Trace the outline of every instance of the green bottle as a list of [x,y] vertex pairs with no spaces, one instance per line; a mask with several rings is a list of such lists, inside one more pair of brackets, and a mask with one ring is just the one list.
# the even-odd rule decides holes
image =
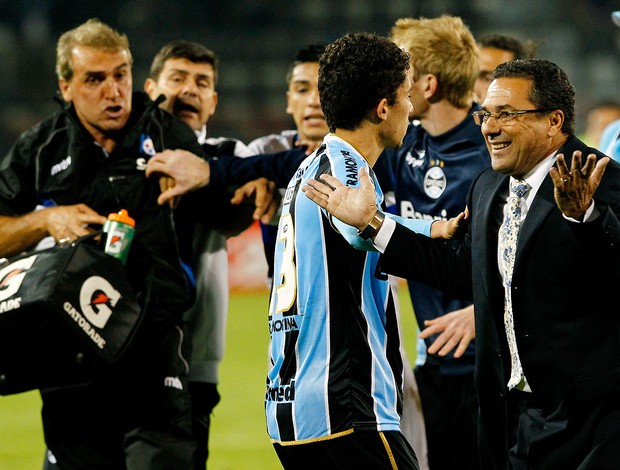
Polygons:
[[103,227],[103,231],[105,234],[105,242],[104,251],[110,255],[121,260],[125,265],[134,234],[135,230],[135,220],[130,217],[125,209],[121,209],[118,213],[110,213]]

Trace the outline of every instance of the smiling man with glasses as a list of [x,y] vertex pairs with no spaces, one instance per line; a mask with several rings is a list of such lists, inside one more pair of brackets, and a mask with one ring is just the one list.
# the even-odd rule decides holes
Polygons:
[[544,177],[555,162],[555,152],[573,136],[575,126],[574,103],[574,90],[563,71],[549,61],[533,59],[509,62],[499,65],[493,75],[494,79],[490,86],[480,111],[473,113],[474,121],[480,125],[491,159],[493,169],[516,178],[530,177],[534,174],[541,174],[539,181],[532,185],[532,199]]

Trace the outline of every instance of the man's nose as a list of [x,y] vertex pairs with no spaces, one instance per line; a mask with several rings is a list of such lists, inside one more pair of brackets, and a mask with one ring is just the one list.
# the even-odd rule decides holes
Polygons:
[[195,81],[191,80],[187,79],[189,80],[185,80],[181,88],[181,94],[188,94],[193,96],[197,96],[198,94],[198,87]]
[[495,116],[491,115],[486,119],[487,120],[482,122],[481,129],[483,134],[498,134],[501,130],[499,124],[499,120]]
[[309,104],[313,106],[320,107],[320,97],[319,93],[318,88],[313,90],[310,93],[310,99]]
[[120,86],[113,77],[110,77],[105,80],[104,85],[104,90],[106,98],[114,98],[120,96]]

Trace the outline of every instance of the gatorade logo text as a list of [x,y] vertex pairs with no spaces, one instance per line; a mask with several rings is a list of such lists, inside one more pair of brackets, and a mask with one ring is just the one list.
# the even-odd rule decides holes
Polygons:
[[84,317],[79,311],[72,306],[70,302],[65,302],[63,307],[66,312],[85,333],[100,349],[104,349],[106,342],[100,335],[93,326]]
[[86,280],[82,286],[80,293],[80,306],[85,317],[94,326],[98,328],[104,328],[112,313],[112,310],[122,295],[105,279],[99,276],[92,276]]
[[9,298],[17,293],[28,271],[32,266],[38,255],[31,256],[14,262],[0,269],[0,313],[2,313],[19,308],[21,304],[21,297],[12,299]]

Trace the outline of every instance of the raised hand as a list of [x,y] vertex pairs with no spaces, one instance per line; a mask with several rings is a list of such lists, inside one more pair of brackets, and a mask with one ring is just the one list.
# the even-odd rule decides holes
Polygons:
[[567,167],[564,154],[557,154],[557,168],[551,168],[550,173],[554,186],[554,195],[557,206],[565,216],[581,221],[587,210],[591,205],[593,196],[600,183],[606,167],[609,161],[609,157],[605,157],[596,162],[596,154],[589,154],[584,165],[582,167],[582,151],[575,151],[572,156],[571,169]]

